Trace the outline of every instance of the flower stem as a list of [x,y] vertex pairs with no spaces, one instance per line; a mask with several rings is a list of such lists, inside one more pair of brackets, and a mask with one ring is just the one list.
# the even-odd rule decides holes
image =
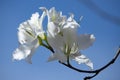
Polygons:
[[54,51],[52,47],[43,43],[41,45],[45,47],[50,50],[50,51],[54,53]]
[[[85,77],[84,80],[90,79],[96,76],[102,71],[115,62],[118,57],[120,53],[120,46],[116,54],[115,55],[115,56],[112,60],[102,67],[96,70],[91,71],[78,69],[72,66],[69,61],[67,62],[68,64],[60,62],[60,61],[58,62],[69,68],[74,70],[78,72],[88,73],[92,73],[95,75]],[[94,73],[95,73],[96,74],[94,74]]]

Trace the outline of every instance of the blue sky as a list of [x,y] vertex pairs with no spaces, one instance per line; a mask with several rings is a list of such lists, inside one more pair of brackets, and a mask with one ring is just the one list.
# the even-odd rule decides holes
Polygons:
[[[81,22],[81,26],[78,33],[82,34],[86,33],[90,34],[94,34],[96,38],[94,45],[87,49],[81,52],[84,54],[92,60],[94,64],[94,68],[97,69],[104,65],[105,64],[110,60],[111,60],[114,55],[120,44],[120,20],[117,24],[116,21],[108,17],[102,16],[105,14],[106,16],[106,13],[115,17],[113,18],[116,19],[116,17],[120,19],[120,5],[119,7],[120,1],[118,0],[90,0],[93,1],[98,7],[97,7],[93,5],[88,5],[88,3],[87,3],[82,0],[9,0],[0,0],[0,37],[1,35],[0,44],[0,80],[57,80],[82,80],[85,75],[87,75],[88,74],[79,73],[68,68],[62,65],[57,62],[47,62],[47,59],[51,52],[46,49],[43,47],[39,47],[36,52],[32,59],[33,64],[29,64],[23,60],[21,61],[12,61],[12,54],[13,52],[18,46],[17,29],[20,23],[25,21],[29,19],[33,13],[38,12],[41,14],[43,12],[37,8],[41,7],[45,7],[49,9],[54,6],[58,11],[62,11],[64,15],[69,15],[67,14],[72,13],[75,15],[75,19],[78,20],[80,16],[84,16]],[[120,78],[119,73],[120,75],[120,71],[119,69],[120,65],[119,60],[120,62],[120,56],[115,63],[108,68],[101,72],[99,75],[92,79],[93,80],[119,80]],[[75,66],[81,69],[87,69],[89,68],[84,65],[78,65],[74,63]],[[104,14],[101,15],[101,9]]]

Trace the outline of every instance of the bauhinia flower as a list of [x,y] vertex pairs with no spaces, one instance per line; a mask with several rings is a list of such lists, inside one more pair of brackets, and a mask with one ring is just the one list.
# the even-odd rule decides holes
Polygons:
[[40,18],[39,13],[35,12],[37,13],[32,14],[32,15],[31,19],[24,22],[20,24],[20,25],[18,29],[18,39],[20,44],[19,48],[16,49],[13,54],[13,59],[16,60],[20,60],[24,59],[28,62],[31,63],[31,58],[34,53],[34,52],[37,48],[40,44],[41,46],[41,39],[44,39],[44,31],[42,27],[42,23],[44,18],[46,15],[46,14],[44,11]]
[[[67,17],[62,15],[62,12],[57,12],[54,7],[49,10],[48,10],[44,7],[39,8],[43,10],[43,12],[41,16],[38,15],[40,14],[36,12],[36,13],[32,15],[31,19],[24,22],[20,24],[19,28],[18,29],[18,38],[20,45],[14,52],[13,55],[13,59],[16,60],[20,60],[24,59],[28,62],[31,63],[31,58],[37,48],[41,45],[52,51],[53,53],[48,59],[48,61],[58,60],[63,63],[65,63],[69,61],[69,60],[73,60],[77,62],[79,64],[83,63],[90,67],[92,70],[93,68],[93,64],[90,59],[85,56],[86,55],[81,54],[80,50],[83,50],[91,46],[95,40],[95,38],[93,34],[84,34],[78,35],[77,31],[80,25],[75,21],[74,16],[73,14],[69,15],[71,16],[67,18]],[[43,29],[42,24],[45,17],[46,15],[48,19],[47,28],[47,29],[45,32]]]
[[64,63],[68,61],[68,59],[77,61],[79,64],[83,63],[90,67],[92,70],[93,68],[93,64],[90,60],[90,59],[85,56],[82,54],[81,54],[80,50],[86,49],[87,48],[92,45],[95,39],[94,35],[92,34],[87,34],[79,35],[77,34],[77,30],[79,26],[79,24],[74,20],[74,16],[72,13],[68,19],[66,19],[66,17],[62,15],[62,12],[58,12],[54,9],[56,8],[52,8],[48,11],[46,8],[45,10],[47,14],[48,18],[48,27],[47,36],[48,42],[52,47],[54,49],[54,53],[49,57],[48,61],[58,60]]

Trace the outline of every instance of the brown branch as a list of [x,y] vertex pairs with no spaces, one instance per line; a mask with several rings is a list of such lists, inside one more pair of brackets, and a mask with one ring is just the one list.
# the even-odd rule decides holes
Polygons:
[[92,71],[84,70],[78,69],[74,67],[70,64],[70,61],[69,64],[60,62],[60,61],[58,62],[69,68],[74,70],[78,72],[89,73],[96,73],[94,75],[85,77],[84,80],[90,79],[96,76],[102,71],[115,62],[118,57],[120,53],[120,46],[119,48],[115,55],[113,59],[105,65],[99,69]]

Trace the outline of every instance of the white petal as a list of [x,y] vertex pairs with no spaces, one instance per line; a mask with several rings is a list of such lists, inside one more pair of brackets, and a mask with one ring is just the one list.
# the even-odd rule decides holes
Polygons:
[[49,58],[48,57],[48,62],[58,60],[56,54],[52,53],[54,54],[51,54]]
[[66,16],[64,16],[63,17],[62,12],[57,12],[53,6],[49,11],[47,10],[46,10],[48,18],[48,22],[53,22],[58,25],[59,25],[59,26],[64,24],[66,20]]
[[68,27],[70,28],[67,28],[63,29],[63,37],[66,44],[71,48],[72,47],[74,43],[76,43],[78,39],[77,38],[78,36],[76,31],[78,31],[74,28],[75,29]]
[[26,57],[26,61],[29,63],[32,63],[31,59],[33,55],[35,52],[35,51],[38,47],[39,46],[38,39],[35,39],[34,41],[28,44],[25,45],[31,50],[31,53]]
[[31,19],[28,21],[32,24],[36,24],[37,25],[38,24],[39,14],[37,11],[36,13],[32,14]]
[[20,60],[24,59],[30,54],[31,50],[27,48],[25,47],[27,46],[22,45],[14,51],[13,55],[13,59],[16,60]]
[[80,35],[78,40],[79,44],[80,45],[78,45],[80,50],[85,49],[92,45],[95,40],[95,38],[93,34],[82,34],[84,35]]
[[62,53],[58,51],[57,51],[51,55],[48,59],[48,61],[51,61],[58,60],[62,62],[66,62],[67,60],[66,56]]
[[38,26],[42,28],[42,24],[45,17],[47,13],[45,12],[47,11],[43,11],[43,12],[39,20],[39,22],[40,26]]
[[42,24],[44,19],[46,15],[46,12],[44,10],[42,14],[40,18],[40,16],[38,12],[37,12],[33,14],[32,13],[31,19],[27,21],[27,25],[23,25],[26,26],[28,25],[30,29],[31,27],[32,32],[33,30],[32,34],[33,33],[36,35],[40,35],[42,31],[43,34],[44,32]]
[[30,26],[33,30],[34,28],[34,31],[42,26],[39,25],[39,16],[40,16],[38,12],[37,12],[33,14],[32,15],[30,20],[28,20],[29,27]]
[[50,17],[55,16],[56,16],[57,12],[56,13],[55,7],[52,7],[49,11],[49,13]]
[[35,52],[36,48],[32,48],[31,51],[31,52],[25,59],[27,62],[31,64],[32,62],[31,57],[32,59],[32,57]]
[[48,30],[49,32],[53,37],[59,33],[60,31],[59,27],[52,22],[49,22],[48,25]]
[[31,63],[31,58],[38,46],[39,46],[38,41],[37,39],[32,42],[30,43],[27,43],[20,45],[20,47],[15,50],[13,54],[13,58],[14,60],[18,60],[27,59],[25,60],[29,63]]
[[21,45],[22,44],[32,42],[34,39],[34,37],[26,32],[26,31],[22,29],[18,31],[18,39]]
[[76,28],[80,26],[73,18],[74,18],[74,15],[72,13],[69,18],[68,18],[65,26],[64,27],[64,28],[68,28],[68,27],[72,28]]
[[53,49],[62,50],[63,50],[64,43],[63,38],[59,35],[54,36],[54,37],[48,32],[47,38],[48,42]]
[[[44,10],[39,20],[38,21],[38,25],[39,25],[36,29],[36,34],[39,35],[43,35],[45,32],[43,29],[43,21],[46,15],[46,12]],[[42,32],[43,34],[41,34]]]
[[35,47],[38,47],[39,45],[38,39],[37,38],[32,41],[33,42],[23,44],[27,46],[25,47],[29,47],[27,48],[31,49]]
[[90,59],[85,56],[86,55],[78,54],[74,54],[72,55],[73,59],[74,60],[78,62],[78,64],[80,64],[84,63],[85,64],[92,69],[93,69],[93,64]]

